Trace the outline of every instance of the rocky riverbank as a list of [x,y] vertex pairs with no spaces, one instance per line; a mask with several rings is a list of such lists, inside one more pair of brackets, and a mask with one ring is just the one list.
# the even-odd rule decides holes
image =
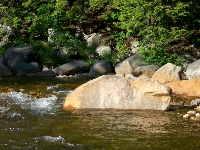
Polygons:
[[[116,95],[120,96],[121,91],[127,88],[128,95],[121,93],[121,98],[118,97],[117,99],[134,99],[135,96],[138,100],[138,95],[132,94],[139,92],[140,97],[141,101],[144,96],[148,95],[153,99],[157,101],[158,95],[166,96],[166,93],[162,93],[162,88],[155,87],[158,83],[162,86],[165,86],[168,90],[167,96],[169,96],[166,107],[159,108],[153,107],[155,106],[160,104],[158,99],[158,103],[152,104],[154,106],[152,107],[147,107],[140,102],[140,107],[136,107],[132,103],[131,105],[135,107],[126,107],[125,109],[148,109],[168,110],[170,103],[177,102],[172,95],[176,95],[176,99],[183,99],[183,104],[187,105],[191,101],[196,99],[200,97],[198,86],[200,83],[200,71],[199,66],[200,60],[196,60],[192,62],[185,64],[186,68],[184,70],[180,67],[170,63],[168,63],[162,66],[154,65],[141,65],[140,60],[140,56],[138,51],[133,52],[130,57],[121,62],[114,66],[104,60],[100,60],[91,67],[88,67],[87,63],[83,60],[77,60],[60,65],[53,69],[49,69],[38,62],[31,62],[31,53],[33,49],[33,46],[21,46],[17,47],[10,47],[7,51],[5,55],[1,57],[0,66],[0,76],[3,77],[13,76],[26,77],[47,77],[70,78],[74,79],[83,76],[90,78],[89,80],[93,78],[98,78],[94,80],[97,81],[99,76],[102,80],[101,76],[111,74],[113,75],[106,76],[113,80],[114,78],[114,82],[108,81],[101,82],[103,84],[94,85],[91,89],[96,89],[93,93],[93,95],[99,95],[99,89],[104,89],[101,87],[106,87],[107,82],[110,84],[103,90],[107,92],[107,96],[116,93],[112,96],[109,96],[109,99],[116,98]],[[123,109],[122,104],[124,103],[120,101],[118,103],[119,106],[112,107],[116,101],[111,101],[109,105],[105,107],[100,107],[98,108],[116,108]],[[119,83],[117,78],[115,82],[116,77],[118,78],[121,76],[119,80],[124,80],[123,83],[128,82],[123,88],[119,88],[121,83]],[[81,94],[87,94],[92,91],[87,91],[87,87],[82,89]],[[104,104],[107,97],[103,94],[105,93],[101,93],[100,97],[104,96],[104,100],[100,99]],[[130,95],[130,84],[134,87],[133,93]],[[85,108],[97,108],[99,107],[92,105]],[[161,93],[159,94],[153,94],[154,98],[152,98],[152,91],[155,93]],[[138,87],[143,87],[143,90],[138,90]],[[111,92],[113,88],[117,89],[113,92]],[[89,83],[94,83],[94,81],[90,81]],[[128,103],[123,105],[129,105],[129,101]]]

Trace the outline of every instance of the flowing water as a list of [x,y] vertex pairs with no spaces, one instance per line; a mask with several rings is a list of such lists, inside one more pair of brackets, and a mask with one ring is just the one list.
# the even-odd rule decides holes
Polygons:
[[166,150],[184,150],[188,149],[192,150],[199,149],[200,143],[200,123],[181,119],[186,110],[166,111],[168,112],[158,111],[153,111],[129,110],[125,111],[107,110],[82,110],[71,112],[62,111],[62,105],[66,96],[75,88],[87,80],[64,79],[48,78],[0,78],[0,149],[4,150],[8,150],[12,149],[17,150],[47,150],[62,150],[85,150],[89,149],[94,150],[127,150],[132,149],[137,150]]

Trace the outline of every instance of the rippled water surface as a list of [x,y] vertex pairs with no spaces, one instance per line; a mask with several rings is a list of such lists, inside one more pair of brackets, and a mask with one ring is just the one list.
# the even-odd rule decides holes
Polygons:
[[5,150],[9,149],[24,150],[47,149],[58,150],[62,149],[77,150],[92,149],[108,150],[134,149],[143,150],[150,149],[167,150],[171,149],[175,150],[190,149],[199,149],[200,143],[200,123],[181,119],[186,110],[180,110],[164,112],[160,111],[149,111],[129,110],[125,111],[107,110],[83,110],[72,112],[67,112],[62,110],[62,105],[66,96],[76,87],[87,80],[83,80],[46,78],[0,78],[0,88],[1,92],[0,97],[0,149]]

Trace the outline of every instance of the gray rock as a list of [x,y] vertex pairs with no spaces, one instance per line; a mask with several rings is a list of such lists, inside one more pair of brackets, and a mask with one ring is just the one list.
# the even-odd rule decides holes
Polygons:
[[192,107],[196,107],[199,106],[200,102],[200,99],[195,99],[191,101],[190,104]]
[[134,75],[132,76],[138,77],[142,75],[146,75],[147,77],[151,78],[155,72],[159,69],[159,66],[157,65],[150,65],[146,66],[142,66],[137,68],[133,70],[132,74]]
[[18,65],[19,63],[23,63],[27,61],[28,59],[28,57],[33,49],[33,46],[19,46],[17,47],[11,47],[7,50],[5,54],[5,58],[7,59],[8,65],[10,67],[12,67]]
[[16,75],[16,76],[21,77],[27,76],[27,73],[22,71],[18,71]]
[[11,68],[16,72],[20,72],[19,71],[26,73],[34,73],[42,71],[41,70],[41,69],[40,65],[36,62],[32,62],[28,63],[20,63],[17,65]]
[[33,47],[34,46],[20,46],[16,47],[11,47],[6,51],[5,56],[7,66],[12,72],[16,74],[20,71],[25,72],[23,73],[37,72],[41,71],[42,68],[40,66],[37,62],[28,62],[31,51],[32,53]]
[[188,66],[186,72],[185,72],[187,80],[188,79],[199,79],[200,77],[200,59],[193,62],[193,63]]
[[119,63],[115,66],[115,70],[116,74],[126,74],[124,75],[128,74],[132,74],[133,70],[137,68],[138,66],[139,68],[139,62],[140,64],[139,59],[139,54],[135,54],[131,56],[126,59],[120,63]]
[[0,62],[0,76],[13,76],[13,73],[4,65]]
[[197,59],[192,56],[191,54],[187,53],[186,53],[181,56],[183,65],[183,66],[186,70],[188,66],[192,63],[197,60]]
[[89,46],[93,46],[98,47],[100,45],[101,41],[100,42],[101,39],[99,35],[95,33],[94,33],[89,37],[88,37],[86,41],[88,45]]
[[43,65],[42,71],[45,71],[50,69],[48,67]]
[[98,62],[93,65],[90,70],[89,75],[91,77],[97,77],[103,75],[110,74],[108,73],[113,73],[114,71],[113,66],[111,64],[104,60],[102,60]]
[[132,41],[131,42],[130,44],[132,45],[130,47],[131,51],[133,54],[138,52],[140,44],[139,41],[134,41],[136,40]]
[[111,54],[111,47],[109,46],[100,46],[98,47],[97,47],[95,51],[96,51],[96,52],[99,56],[103,56],[105,54]]
[[90,81],[82,85],[77,88],[71,93],[66,97],[65,102],[63,106],[64,109],[85,109],[89,108],[98,109],[106,109],[110,108],[115,109],[145,109],[162,110],[166,110],[169,108],[170,102],[171,89],[168,87],[152,79],[131,78],[127,78],[117,75],[105,75]]
[[181,68],[178,66],[174,65],[170,63],[168,63],[166,64],[157,70],[152,77],[153,79],[157,80],[162,83],[168,83],[174,81],[180,81],[181,79],[180,75],[181,73]]
[[0,56],[0,63],[4,64],[5,60],[6,59],[2,56]]
[[84,73],[89,71],[89,67],[85,61],[81,60],[75,60],[77,61],[73,61],[62,65],[55,68],[55,72],[59,75],[70,75],[80,73]]

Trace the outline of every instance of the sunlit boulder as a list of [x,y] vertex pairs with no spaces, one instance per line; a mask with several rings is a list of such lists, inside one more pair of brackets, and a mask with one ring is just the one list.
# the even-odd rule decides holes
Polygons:
[[200,98],[200,92],[199,87],[200,83],[200,79],[191,79],[193,80],[189,80],[175,81],[167,84],[167,86],[168,86],[172,89],[173,93],[179,95],[181,97],[185,97],[189,98],[189,97],[193,98],[191,97],[196,97]]
[[181,75],[180,77],[181,71],[181,67],[175,65],[170,63],[168,63],[166,64],[157,70],[152,77],[153,79],[157,80],[162,83],[168,83],[174,81],[180,81],[181,79]]
[[152,79],[137,78],[131,77],[126,77],[114,75],[105,75],[90,81],[80,86],[67,96],[64,103],[63,107],[65,110],[76,109],[90,109],[88,108],[95,109],[145,109],[162,110],[166,110],[169,108],[170,100],[171,89],[168,87]]

